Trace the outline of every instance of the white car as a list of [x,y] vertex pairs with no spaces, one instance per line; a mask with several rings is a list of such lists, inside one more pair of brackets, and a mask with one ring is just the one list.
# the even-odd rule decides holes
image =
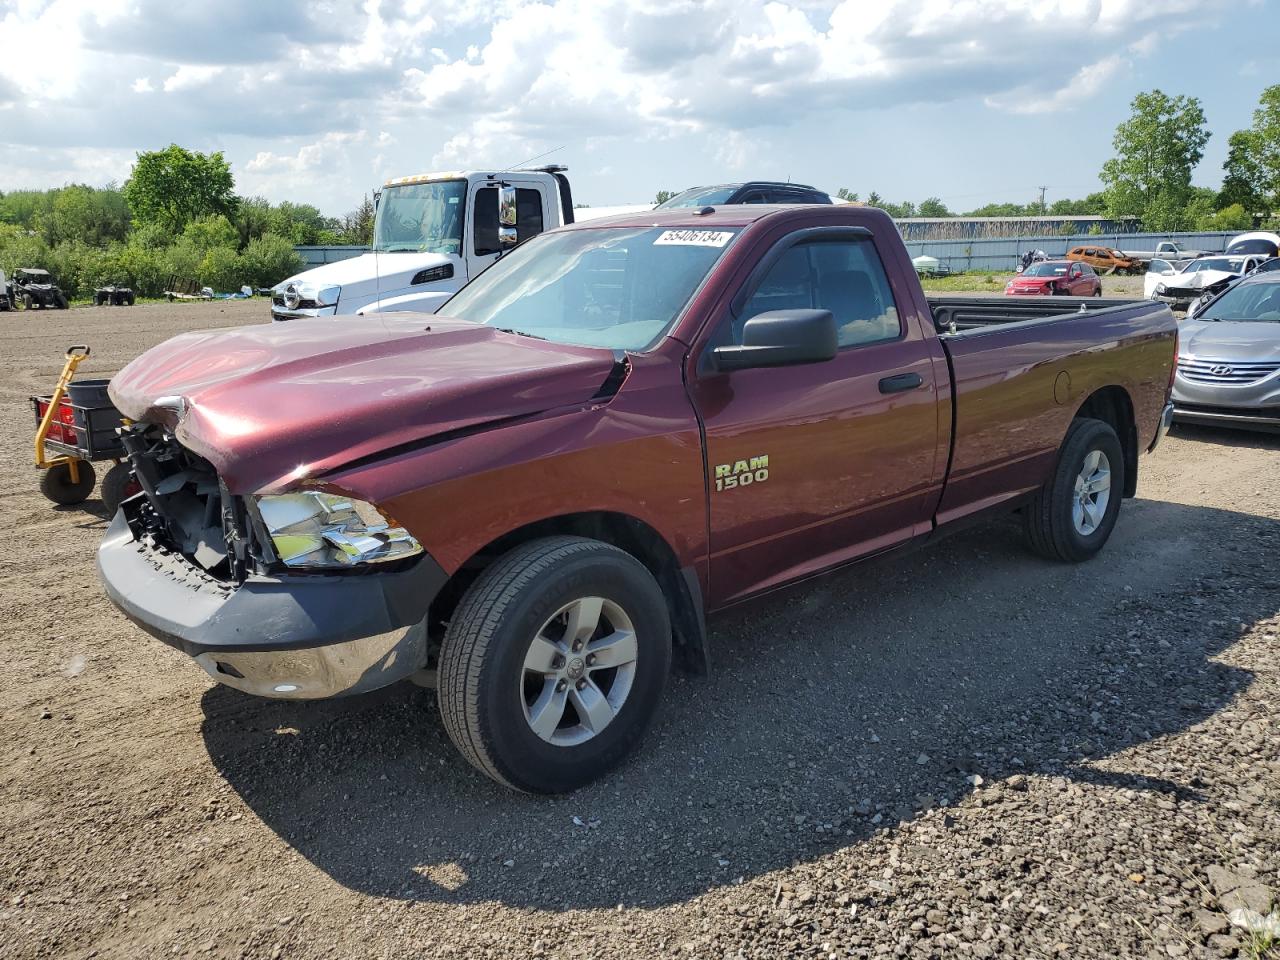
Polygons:
[[1266,259],[1264,255],[1232,256],[1203,256],[1194,260],[1173,262],[1157,259],[1151,261],[1144,282],[1144,298],[1161,300],[1182,308],[1214,289],[1223,287],[1232,280],[1252,270]]

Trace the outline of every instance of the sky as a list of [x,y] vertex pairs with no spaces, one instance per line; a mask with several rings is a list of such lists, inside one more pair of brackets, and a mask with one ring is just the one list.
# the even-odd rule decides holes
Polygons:
[[1080,197],[1099,188],[1097,175],[1134,93],[1154,88],[1201,98],[1213,134],[1194,180],[1216,187],[1230,132],[1248,125],[1262,88],[1280,81],[1280,0],[824,0],[668,0],[492,0],[483,4],[461,0],[0,0],[0,190],[126,180],[136,153],[176,143],[203,151],[221,150],[232,165],[238,194],[311,203],[339,216],[388,178],[435,170],[502,169],[535,157],[569,166],[576,202],[598,206],[649,201],[658,190],[748,179],[785,179],[898,200],[938,196],[956,211],[995,201]]

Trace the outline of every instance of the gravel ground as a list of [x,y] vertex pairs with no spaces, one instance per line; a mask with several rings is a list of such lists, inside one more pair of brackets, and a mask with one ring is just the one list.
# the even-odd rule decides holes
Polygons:
[[190,662],[129,625],[99,594],[92,552],[106,525],[98,502],[56,509],[37,494],[26,395],[53,383],[65,343],[87,339],[96,350],[85,373],[108,373],[151,344],[184,329],[264,320],[263,303],[145,306],[4,317],[0,330],[3,525],[13,539],[0,560],[0,957],[762,957],[1203,957],[1268,955],[1227,917],[1237,907],[1266,912],[1280,883],[1280,722],[1276,712],[1280,591],[1280,439],[1183,428],[1144,462],[1138,499],[1126,502],[1109,548],[1085,566],[1056,566],[1028,555],[1012,522],[969,529],[930,549],[838,574],[805,589],[759,602],[713,622],[713,676],[673,678],[663,714],[639,755],[609,779],[563,799],[512,795],[472,771],[445,740],[430,692],[405,685],[362,698],[319,704],[261,702],[213,685]]

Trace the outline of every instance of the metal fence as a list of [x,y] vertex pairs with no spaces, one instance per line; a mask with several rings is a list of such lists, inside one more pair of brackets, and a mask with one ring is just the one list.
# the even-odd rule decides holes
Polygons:
[[1073,247],[1084,245],[1103,246],[1132,251],[1153,250],[1160,241],[1179,240],[1185,248],[1210,252],[1221,252],[1238,231],[1231,232],[1078,234],[1069,236],[1036,236],[1011,238],[907,241],[906,245],[912,258],[925,255],[937,258],[954,272],[1014,272],[1022,254],[1030,250],[1042,250],[1051,257],[1060,257]]
[[368,251],[368,247],[360,246],[320,246],[300,245],[293,248],[303,259],[307,269],[357,256]]
[[[971,238],[947,240],[907,240],[906,245],[912,258],[925,255],[937,258],[954,272],[1013,272],[1023,253],[1029,250],[1042,250],[1052,257],[1060,257],[1073,247],[1083,245],[1105,246],[1126,250],[1153,250],[1161,240],[1180,240],[1186,248],[1211,252],[1221,252],[1238,231],[1227,232],[1169,233],[1116,233],[1030,236],[1003,238]],[[368,248],[360,246],[296,246],[295,250],[303,257],[307,268],[351,258],[367,252]]]

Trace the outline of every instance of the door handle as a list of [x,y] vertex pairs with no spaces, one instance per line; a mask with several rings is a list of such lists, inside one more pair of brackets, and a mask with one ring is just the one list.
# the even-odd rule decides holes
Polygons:
[[915,389],[921,386],[923,381],[920,375],[915,373],[903,373],[884,378],[879,381],[879,389],[882,394],[901,392]]

